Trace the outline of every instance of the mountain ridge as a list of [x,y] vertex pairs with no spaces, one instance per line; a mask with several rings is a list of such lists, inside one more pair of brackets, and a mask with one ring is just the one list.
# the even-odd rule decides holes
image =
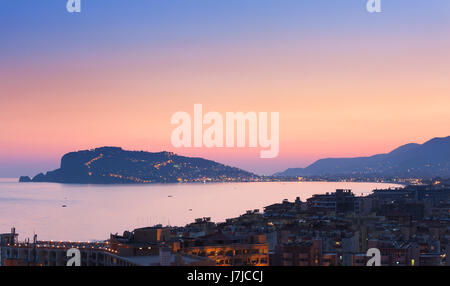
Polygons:
[[370,177],[374,176],[385,177],[410,177],[431,178],[440,176],[443,177],[450,177],[450,136],[445,137],[436,137],[422,144],[412,143],[403,145],[387,153],[364,157],[342,158],[328,158],[320,159],[305,168],[289,168],[282,172],[275,173],[274,176],[345,176],[349,177],[354,176],[366,176]]
[[189,157],[181,156],[171,152],[164,151],[160,152],[130,151],[124,150],[120,147],[101,147],[93,149],[72,152],[62,155],[60,169],[38,174],[32,178],[25,176],[20,177],[19,182],[44,182],[90,184],[112,184],[159,183],[221,181],[251,181],[260,177],[241,169],[224,165],[213,161],[197,157]]

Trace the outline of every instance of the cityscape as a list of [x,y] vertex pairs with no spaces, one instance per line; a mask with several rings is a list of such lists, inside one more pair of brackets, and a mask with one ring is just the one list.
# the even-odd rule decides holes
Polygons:
[[411,184],[399,189],[377,189],[367,196],[355,196],[351,190],[339,189],[332,193],[318,194],[303,201],[299,197],[292,203],[287,200],[264,207],[263,212],[258,209],[250,210],[238,217],[228,219],[224,222],[214,222],[208,217],[199,218],[184,227],[156,225],[113,234],[106,240],[93,242],[41,241],[36,237],[19,242],[19,234],[13,226],[10,233],[0,234],[0,261],[2,266],[66,266],[68,259],[66,253],[68,249],[77,248],[81,254],[81,266],[365,266],[368,261],[367,250],[375,248],[381,252],[381,266],[449,266],[448,254],[450,250],[450,181],[434,181],[430,184]]
[[[316,283],[364,284],[368,282],[407,284],[406,278],[422,277],[430,284],[439,272],[448,275],[450,243],[450,0],[342,0],[113,0],[0,0],[0,276],[13,275],[12,283],[21,283],[24,277],[39,281],[94,283],[85,273],[93,273],[104,284],[119,284],[118,275],[123,274],[127,284],[156,282],[184,284],[226,285]],[[55,272],[63,272],[64,278],[56,279]]]

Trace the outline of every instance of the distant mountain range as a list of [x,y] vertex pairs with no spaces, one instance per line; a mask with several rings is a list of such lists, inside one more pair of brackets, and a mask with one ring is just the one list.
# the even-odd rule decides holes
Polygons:
[[423,144],[417,144],[413,143],[404,145],[386,154],[380,154],[369,157],[345,158],[333,158],[321,159],[305,168],[290,168],[282,172],[274,174],[274,176],[310,176],[336,177],[340,176],[345,177],[401,177],[405,178],[410,177],[421,178],[450,177],[450,136],[443,138],[435,138]]
[[259,178],[257,175],[212,161],[200,158],[183,157],[169,152],[152,153],[141,151],[126,151],[118,147],[103,147],[95,149],[68,153],[61,158],[61,167],[56,170],[39,174],[32,178],[26,176],[20,177],[20,182],[46,182],[92,184],[114,184],[137,183],[158,183],[220,181],[251,181]]
[[[32,178],[25,176],[20,177],[20,182],[45,182],[93,184],[159,183],[188,182],[260,181],[262,177],[238,168],[227,166],[207,159],[180,156],[170,152],[161,152],[155,153],[140,151],[126,151],[119,147],[102,147],[96,149],[73,152],[64,155],[61,160],[61,167],[57,170],[41,173]],[[386,154],[380,154],[369,157],[343,158],[333,158],[321,159],[305,168],[290,168],[282,172],[274,174],[272,178],[277,177],[296,177],[349,178],[390,178],[394,177],[405,178],[422,178],[426,179],[439,177],[450,178],[450,136],[443,138],[435,138],[423,144],[406,144]],[[263,180],[272,180],[269,176]]]

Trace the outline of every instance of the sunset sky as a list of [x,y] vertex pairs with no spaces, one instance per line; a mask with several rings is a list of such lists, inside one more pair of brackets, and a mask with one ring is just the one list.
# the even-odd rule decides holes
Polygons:
[[[70,14],[65,10],[66,0],[0,0],[0,177],[33,176],[39,172],[58,168],[60,157],[67,152],[105,146],[117,146],[132,150],[160,151],[165,150],[188,156],[199,156],[262,174],[269,174],[291,167],[304,167],[322,157],[352,157],[386,153],[399,146],[411,142],[422,143],[432,138],[450,136],[450,0],[382,0],[382,13],[367,13],[365,0],[82,0],[82,13]],[[276,159],[259,159],[259,149],[193,148],[173,148],[169,137],[175,126],[170,124],[171,115],[178,111],[192,112],[195,103],[203,104],[204,111],[231,112],[280,112],[280,153]]]

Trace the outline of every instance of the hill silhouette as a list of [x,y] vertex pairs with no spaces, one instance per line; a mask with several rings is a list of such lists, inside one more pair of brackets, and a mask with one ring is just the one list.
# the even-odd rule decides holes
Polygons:
[[92,184],[158,183],[218,181],[247,181],[257,179],[258,176],[240,169],[228,166],[207,159],[180,156],[170,152],[161,152],[155,153],[140,151],[126,151],[119,147],[102,147],[96,149],[73,152],[64,155],[61,160],[61,165],[59,169],[45,173],[40,173],[31,179],[25,175],[20,178],[20,182],[46,182]]
[[428,178],[439,177],[450,177],[450,136],[443,138],[435,138],[423,144],[417,144],[413,143],[404,145],[386,154],[380,154],[369,157],[343,158],[333,158],[321,159],[305,168],[291,168],[279,173],[273,174],[276,176],[357,176],[402,177]]

